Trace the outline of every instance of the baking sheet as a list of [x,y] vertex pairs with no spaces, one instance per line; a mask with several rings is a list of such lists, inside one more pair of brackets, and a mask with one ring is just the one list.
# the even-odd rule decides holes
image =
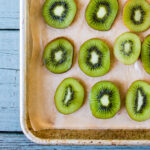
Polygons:
[[[110,129],[150,129],[150,120],[142,122],[137,122],[130,119],[125,109],[124,102],[125,95],[129,86],[133,81],[138,80],[144,80],[149,82],[150,76],[144,70],[141,62],[139,59],[134,65],[126,66],[115,59],[112,53],[115,39],[121,34],[125,32],[130,31],[123,25],[122,18],[122,9],[124,5],[127,0],[118,0],[120,8],[117,18],[110,31],[103,32],[94,30],[88,26],[85,20],[85,10],[90,0],[76,0],[77,5],[78,9],[76,17],[72,25],[66,29],[56,29],[52,28],[45,24],[42,15],[42,6],[45,0],[31,0],[30,15],[30,23],[33,41],[33,46],[31,59],[29,69],[29,93],[28,97],[29,99],[28,103],[29,115],[32,127],[35,131],[39,130],[48,129]],[[87,76],[82,72],[78,66],[78,54],[80,46],[87,40],[95,37],[101,39],[106,42],[109,46],[111,51],[111,68],[109,73],[102,77],[93,78]],[[109,119],[105,120],[94,118],[91,113],[88,102],[87,97],[91,87],[97,82],[103,80],[108,80],[113,82],[119,87],[122,101],[122,105],[121,109],[114,118]],[[56,75],[48,71],[45,67],[42,61],[42,57],[44,49],[48,42],[59,37],[65,37],[72,41],[74,48],[74,59],[72,68],[67,72],[63,74]],[[68,77],[73,77],[77,79],[82,83],[85,88],[86,95],[84,104],[78,111],[70,115],[64,115],[59,113],[56,108],[54,102],[54,96],[56,88],[60,84],[63,79]],[[139,34],[141,41],[150,33],[150,29],[145,32]]]

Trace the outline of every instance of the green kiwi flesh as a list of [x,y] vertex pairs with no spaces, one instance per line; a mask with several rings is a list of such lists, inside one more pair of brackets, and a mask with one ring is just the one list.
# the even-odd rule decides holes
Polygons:
[[47,69],[52,72],[58,74],[63,73],[67,71],[71,68],[73,59],[73,47],[71,43],[67,40],[63,38],[58,38],[60,39],[57,39],[49,43],[46,47],[44,51],[43,58],[44,63]]
[[138,59],[140,55],[141,49],[141,43],[140,39],[136,34],[132,33],[124,33],[118,37],[115,42],[114,49],[114,54],[117,59],[121,62],[126,65],[130,65],[135,63]]
[[46,23],[50,26],[56,28],[62,29],[68,27],[72,22],[73,21],[76,14],[76,10],[77,10],[76,4],[74,0],[46,0],[45,4],[44,2],[43,11],[43,16]]
[[141,32],[147,30],[150,26],[150,4],[145,0],[129,0],[126,4],[124,8],[123,15],[123,19],[124,23],[127,27],[128,28],[132,31],[137,32]]
[[89,95],[89,100],[90,108],[92,113],[96,118],[105,119],[111,118],[116,115],[116,114],[120,109],[121,102],[120,97],[119,91],[116,85],[111,82],[107,81],[102,81],[97,83],[96,83],[92,88]]
[[132,119],[138,121],[142,121],[146,120],[150,118],[150,85],[147,83],[143,81],[135,81],[130,87],[128,90],[126,97],[126,108],[129,115]]
[[145,71],[150,74],[150,35],[146,37],[143,43],[142,47],[141,58]]
[[91,39],[87,41],[80,47],[79,56],[79,65],[82,71],[89,76],[94,77],[96,77],[101,76],[105,74],[109,71],[110,67],[110,53],[109,48],[104,42],[99,39]]
[[76,111],[82,106],[84,99],[84,89],[82,85],[76,80],[73,78],[67,78],[65,79],[64,79],[58,87],[55,94],[55,102],[57,110],[61,113],[67,115],[67,114],[71,114]]
[[118,10],[118,4],[117,0],[91,0],[87,7],[85,17],[86,15],[86,19],[89,26],[96,30],[105,31],[109,30],[111,27],[116,17]]

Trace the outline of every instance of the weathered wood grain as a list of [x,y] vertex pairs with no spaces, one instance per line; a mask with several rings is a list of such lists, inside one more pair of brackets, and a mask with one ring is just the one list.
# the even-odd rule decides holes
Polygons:
[[23,134],[19,133],[20,134],[10,133],[1,133],[0,136],[0,149],[5,149],[22,150],[54,150],[87,150],[85,149],[94,150],[112,150],[110,149],[119,150],[127,150],[131,149],[142,150],[146,150],[150,149],[150,147],[144,146],[146,147],[138,146],[134,147],[130,146],[98,146],[42,146],[35,144],[31,142],[27,139],[25,138]]
[[18,70],[19,68],[19,31],[15,31],[11,30],[10,31],[6,30],[5,32],[5,30],[1,30],[0,33],[0,68],[3,68],[8,69],[6,68],[14,69]]
[[19,31],[2,31],[1,29],[0,34],[0,119],[1,117],[0,126],[0,131],[21,131],[19,121]]
[[0,0],[0,29],[19,29],[19,1],[21,0]]

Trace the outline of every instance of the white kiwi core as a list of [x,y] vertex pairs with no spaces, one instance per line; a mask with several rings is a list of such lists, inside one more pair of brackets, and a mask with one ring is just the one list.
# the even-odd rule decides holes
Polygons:
[[107,95],[103,95],[100,100],[101,104],[106,107],[109,105],[110,101],[109,100],[109,96]]
[[90,61],[93,65],[98,63],[99,57],[99,56],[94,50],[92,53],[91,51],[91,56]]
[[60,61],[62,58],[62,54],[64,53],[60,50],[56,52],[55,53],[55,59],[56,61]]
[[144,96],[142,95],[140,90],[138,90],[138,94],[137,105],[137,111],[140,111],[142,106],[144,102]]
[[107,11],[105,7],[100,6],[97,12],[97,17],[101,19],[104,18],[104,17],[107,13]]
[[66,97],[64,101],[64,105],[65,104],[69,103],[67,102],[70,101],[72,96],[72,92],[70,87],[67,88],[67,93]]
[[141,11],[140,10],[136,10],[135,12],[135,16],[134,17],[135,21],[140,21],[142,16]]
[[131,45],[128,41],[124,46],[124,50],[127,54],[129,52],[132,46]]
[[57,16],[61,17],[65,9],[63,6],[56,6],[54,9],[54,14]]

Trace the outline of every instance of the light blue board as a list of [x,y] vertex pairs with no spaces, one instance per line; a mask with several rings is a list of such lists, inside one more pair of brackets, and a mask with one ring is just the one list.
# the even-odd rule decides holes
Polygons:
[[19,68],[19,31],[7,30],[1,30],[0,33],[0,58],[1,56],[0,63],[0,68],[9,69],[9,68],[11,69],[18,70]]
[[21,0],[0,0],[0,29],[18,29],[19,27],[19,1]]
[[1,30],[0,33],[0,121],[0,131],[21,131],[19,123],[19,31],[5,31]]

